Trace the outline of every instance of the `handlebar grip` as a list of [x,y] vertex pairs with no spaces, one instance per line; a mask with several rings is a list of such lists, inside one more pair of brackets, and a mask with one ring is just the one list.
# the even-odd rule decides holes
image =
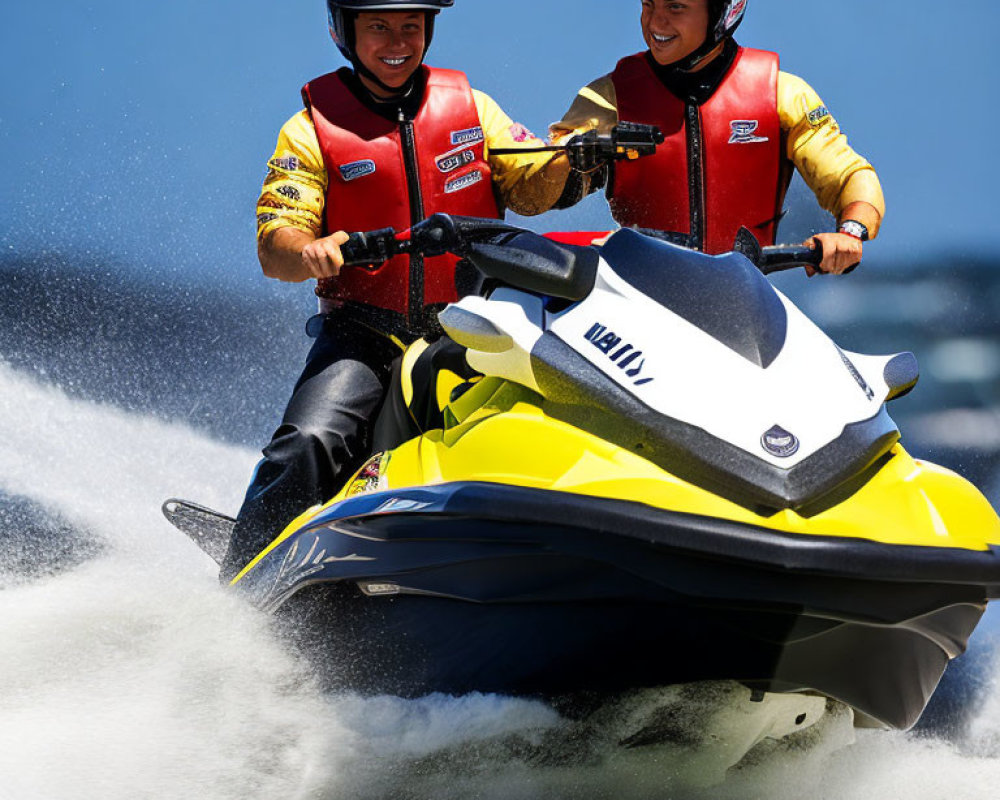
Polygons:
[[646,145],[653,146],[661,144],[665,141],[665,136],[659,127],[654,125],[624,121],[619,121],[612,129],[612,137],[616,144],[623,145]]
[[823,252],[820,244],[817,240],[815,249],[802,245],[771,246],[762,248],[762,259],[759,265],[761,272],[765,275],[780,271],[807,266],[812,266],[818,270],[823,258]]
[[381,264],[396,254],[393,245],[395,241],[395,232],[391,227],[374,231],[351,233],[348,241],[340,247],[344,261],[344,266],[364,266],[374,264]]

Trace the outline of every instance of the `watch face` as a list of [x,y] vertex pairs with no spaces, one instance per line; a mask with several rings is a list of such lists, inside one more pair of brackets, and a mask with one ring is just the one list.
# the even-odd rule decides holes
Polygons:
[[865,241],[868,239],[868,229],[861,223],[854,220],[847,220],[841,224],[840,231],[844,233],[855,237]]

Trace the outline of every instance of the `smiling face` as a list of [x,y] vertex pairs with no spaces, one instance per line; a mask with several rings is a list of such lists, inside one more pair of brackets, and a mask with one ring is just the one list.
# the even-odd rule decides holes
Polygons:
[[656,62],[664,66],[674,63],[691,54],[704,43],[708,35],[709,15],[708,0],[642,0],[641,24],[643,37]]
[[[425,15],[421,12],[363,12],[358,14],[355,24],[356,35],[355,52],[358,60],[385,85],[394,88],[403,87],[421,63],[425,47]],[[384,90],[371,84],[362,74],[361,79],[375,94],[384,94]]]

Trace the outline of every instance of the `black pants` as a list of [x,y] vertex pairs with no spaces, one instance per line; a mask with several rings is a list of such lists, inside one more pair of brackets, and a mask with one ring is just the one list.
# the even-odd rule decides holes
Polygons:
[[365,326],[334,314],[327,317],[309,354],[279,427],[263,451],[264,458],[258,465],[241,508],[220,573],[220,581],[228,582],[278,535],[289,522],[309,507],[329,500],[369,455],[371,431],[389,387],[393,361],[401,352],[388,338]]

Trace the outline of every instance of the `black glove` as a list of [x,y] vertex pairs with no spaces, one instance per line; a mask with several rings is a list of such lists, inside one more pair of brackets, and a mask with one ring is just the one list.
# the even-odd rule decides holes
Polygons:
[[596,130],[591,130],[573,137],[565,144],[570,165],[573,170],[583,173],[590,173],[603,166],[608,162],[608,154]]

